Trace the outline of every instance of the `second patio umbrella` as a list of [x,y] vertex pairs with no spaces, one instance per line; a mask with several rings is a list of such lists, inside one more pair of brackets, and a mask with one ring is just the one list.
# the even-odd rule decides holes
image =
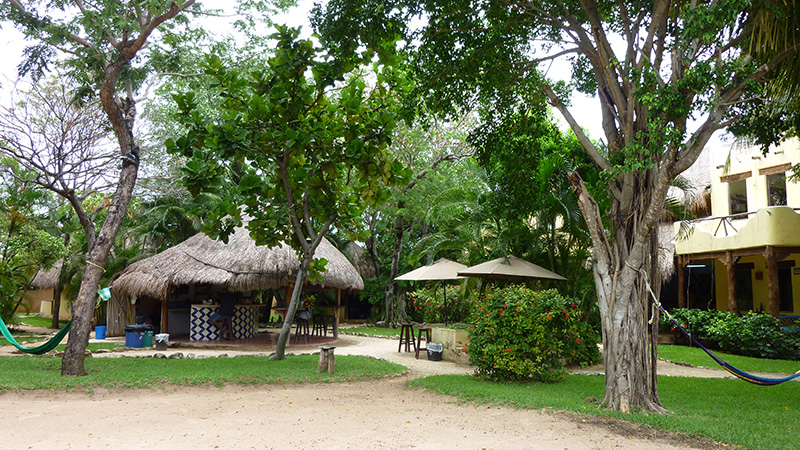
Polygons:
[[[395,280],[402,281],[427,281],[448,280],[463,279],[463,276],[459,276],[458,272],[468,268],[466,265],[455,262],[445,258],[441,258],[431,265],[424,266],[402,275],[395,278]],[[447,323],[447,311],[446,288],[443,288],[444,292],[443,302],[445,311],[445,323]]]
[[493,279],[505,279],[522,281],[527,280],[543,279],[552,280],[567,280],[564,277],[534,264],[511,255],[499,258],[458,271],[458,275],[468,277],[473,277]]

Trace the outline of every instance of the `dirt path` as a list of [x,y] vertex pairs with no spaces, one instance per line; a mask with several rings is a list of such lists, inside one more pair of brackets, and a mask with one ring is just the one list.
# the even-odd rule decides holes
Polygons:
[[[606,423],[590,423],[569,414],[456,404],[452,398],[406,387],[409,377],[443,373],[471,373],[471,368],[444,361],[436,362],[397,352],[396,341],[343,335],[336,343],[336,354],[365,354],[400,363],[411,369],[407,375],[370,382],[314,385],[206,388],[168,388],[159,390],[103,391],[93,393],[33,392],[0,394],[0,423],[4,424],[3,441],[6,448],[48,449],[61,448],[112,449],[204,449],[208,448],[269,449],[553,449],[674,449],[687,447],[687,441],[666,436],[652,437],[649,431],[629,426],[609,428]],[[194,352],[197,357],[241,353],[230,349],[184,349],[164,352]],[[289,347],[289,352],[304,353],[316,351],[316,346]],[[139,350],[122,353],[127,356],[148,356],[154,350]]]
[[617,434],[602,426],[580,422],[562,415],[497,407],[478,407],[454,404],[451,399],[420,390],[405,388],[405,378],[393,378],[374,382],[289,386],[202,388],[156,391],[101,392],[94,395],[44,392],[1,395],[4,447],[9,448],[45,449],[66,448],[97,449],[192,449],[220,448],[257,449],[545,449],[674,449],[687,447],[663,440]]

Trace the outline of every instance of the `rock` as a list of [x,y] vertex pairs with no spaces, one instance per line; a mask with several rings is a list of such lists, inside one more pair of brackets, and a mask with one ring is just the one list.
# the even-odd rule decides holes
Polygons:
[[187,359],[197,359],[197,355],[194,353],[187,353],[186,356]]
[[165,359],[168,357],[163,353],[156,353],[151,357],[158,359]]
[[172,354],[167,358],[172,359],[184,359],[184,354],[181,352],[177,352]]
[[227,358],[230,356],[226,353],[221,353],[223,354],[218,355],[218,358]]
[[95,353],[101,354],[104,353],[110,353],[113,351],[110,349],[98,349],[93,352]]

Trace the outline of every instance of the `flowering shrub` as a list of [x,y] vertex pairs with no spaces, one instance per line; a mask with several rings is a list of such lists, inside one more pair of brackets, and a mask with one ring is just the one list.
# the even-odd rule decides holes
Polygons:
[[582,321],[578,302],[561,296],[555,290],[533,291],[522,286],[513,285],[493,292],[475,303],[473,311],[473,325],[470,330],[470,341],[466,349],[479,374],[490,379],[520,381],[530,380],[539,381],[556,381],[564,374],[563,363],[592,364],[600,360],[600,354],[597,347],[598,337],[588,324]]
[[[441,287],[437,289],[430,288],[422,289],[409,293],[409,300],[407,304],[410,318],[415,321],[429,323],[441,323],[445,322],[445,308],[443,296],[443,290]],[[462,299],[459,286],[445,286],[447,298],[446,311],[447,317],[447,321],[451,323],[458,322],[464,322],[469,318],[470,308],[472,302],[468,299]]]

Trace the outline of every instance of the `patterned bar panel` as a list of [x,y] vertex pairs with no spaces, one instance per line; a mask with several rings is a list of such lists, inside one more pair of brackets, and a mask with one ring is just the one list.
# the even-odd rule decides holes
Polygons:
[[[221,337],[220,330],[209,322],[209,318],[217,307],[216,305],[192,305],[190,313],[190,341],[206,341],[219,340]],[[232,322],[233,339],[245,339],[250,338],[256,335],[258,331],[258,308],[262,305],[236,305]]]

